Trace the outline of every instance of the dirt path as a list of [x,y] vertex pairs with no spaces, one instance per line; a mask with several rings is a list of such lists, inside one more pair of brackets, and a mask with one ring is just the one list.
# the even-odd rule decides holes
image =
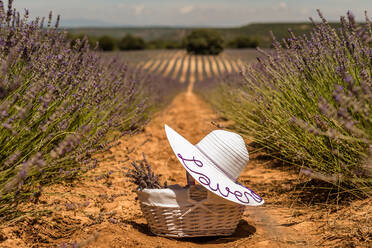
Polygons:
[[[79,181],[72,184],[56,185],[45,189],[38,210],[54,210],[53,215],[33,219],[34,223],[24,224],[21,228],[12,226],[3,230],[8,239],[0,245],[0,247],[30,247],[33,243],[36,247],[43,246],[48,247],[52,244],[71,244],[75,242],[93,247],[248,247],[298,247],[307,246],[311,239],[308,234],[312,228],[310,224],[302,224],[299,229],[295,227],[299,225],[292,217],[293,209],[278,205],[274,195],[270,195],[271,188],[266,186],[278,181],[286,182],[296,178],[289,172],[271,169],[266,166],[267,161],[254,155],[240,178],[243,182],[263,195],[266,203],[262,207],[254,208],[247,208],[236,232],[232,237],[204,238],[180,240],[157,237],[151,234],[141,213],[133,192],[134,186],[126,182],[123,168],[129,165],[129,160],[141,159],[142,151],[146,153],[148,161],[153,165],[154,170],[162,175],[162,180],[166,180],[170,183],[185,184],[185,171],[178,162],[169,145],[162,126],[166,123],[192,142],[196,143],[215,128],[210,121],[218,121],[216,116],[208,105],[192,93],[182,93],[175,98],[173,102],[147,125],[144,131],[131,137],[124,138],[121,144],[102,156],[99,166],[92,170]],[[18,234],[13,231],[18,229]]]
[[24,210],[37,211],[50,211],[51,214],[29,218],[0,230],[0,247],[71,247],[74,242],[84,247],[229,247],[316,247],[321,236],[319,227],[329,217],[324,215],[324,211],[316,212],[316,209],[304,206],[296,207],[292,204],[293,185],[297,185],[299,178],[288,168],[281,168],[273,161],[249,146],[251,160],[239,179],[265,198],[265,205],[255,208],[248,206],[234,236],[222,237],[187,239],[169,239],[152,235],[142,215],[134,191],[135,187],[126,181],[124,168],[128,168],[130,161],[141,159],[144,151],[156,174],[160,172],[162,180],[167,180],[169,184],[178,183],[185,184],[185,171],[176,159],[169,145],[164,132],[164,123],[169,125],[193,143],[196,143],[215,128],[210,121],[222,122],[207,104],[191,92],[179,94],[168,107],[156,115],[141,133],[122,139],[120,145],[99,156],[100,162],[96,168],[91,170],[78,181],[45,188],[38,205],[27,205]]

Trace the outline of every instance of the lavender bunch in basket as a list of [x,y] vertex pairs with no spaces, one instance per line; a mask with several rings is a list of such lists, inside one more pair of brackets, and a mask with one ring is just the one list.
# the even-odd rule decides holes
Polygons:
[[151,168],[151,166],[147,160],[144,153],[143,154],[143,159],[138,161],[135,161],[131,162],[131,164],[133,168],[127,169],[126,176],[130,179],[128,180],[136,185],[137,185],[137,190],[148,189],[156,189],[167,188],[167,181],[165,181],[163,187],[161,184],[159,180],[159,175],[154,174],[154,173]]

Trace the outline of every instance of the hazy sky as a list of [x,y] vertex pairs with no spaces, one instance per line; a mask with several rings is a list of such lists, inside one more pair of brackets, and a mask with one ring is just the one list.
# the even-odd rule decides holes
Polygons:
[[31,16],[46,16],[51,9],[55,13],[61,14],[62,18],[62,25],[67,26],[89,25],[104,26],[116,25],[117,26],[144,26],[155,25],[178,26],[238,26],[254,22],[286,22],[307,21],[309,16],[316,17],[316,10],[318,7],[329,20],[338,20],[340,15],[345,15],[347,10],[351,10],[360,21],[364,15],[364,10],[368,11],[370,16],[372,16],[372,0],[15,0],[15,6],[19,11],[28,8],[31,12]]

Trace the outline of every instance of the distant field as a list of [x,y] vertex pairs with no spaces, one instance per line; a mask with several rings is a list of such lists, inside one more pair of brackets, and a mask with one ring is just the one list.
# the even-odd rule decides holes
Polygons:
[[[288,29],[291,29],[296,35],[309,34],[312,28],[312,23],[305,22],[303,23],[258,23],[246,25],[241,27],[223,28],[213,28],[221,33],[225,40],[226,41],[232,40],[238,36],[245,35],[259,39],[261,47],[269,47],[271,43],[270,31],[272,31],[279,40],[283,38],[289,37]],[[91,27],[93,28],[72,28],[67,30],[73,34],[85,34],[89,36],[96,37],[107,35],[117,38],[120,38],[129,33],[143,38],[147,41],[160,39],[178,41],[182,40],[194,28],[182,27],[134,27],[98,28]],[[330,26],[339,26],[339,23],[331,23]]]
[[183,50],[156,50],[146,51],[114,52],[108,54],[113,54],[118,55],[130,65],[169,77],[177,80],[182,83],[186,83],[192,85],[196,82],[201,81],[206,78],[221,75],[225,73],[239,72],[242,65],[247,62],[254,61],[259,54],[256,50],[252,49],[237,50],[231,49],[232,50],[227,50],[218,56],[193,55],[189,55]]

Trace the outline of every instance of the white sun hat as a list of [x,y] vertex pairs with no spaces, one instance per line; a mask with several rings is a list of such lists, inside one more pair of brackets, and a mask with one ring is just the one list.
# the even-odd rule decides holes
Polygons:
[[165,125],[165,129],[168,140],[174,152],[179,160],[186,170],[194,179],[208,190],[221,197],[241,205],[256,206],[262,205],[264,201],[260,196],[250,189],[243,186],[236,181],[250,159],[243,138],[238,134],[222,130],[217,130],[213,131],[206,136],[197,144],[193,145],[187,140],[167,125]]

